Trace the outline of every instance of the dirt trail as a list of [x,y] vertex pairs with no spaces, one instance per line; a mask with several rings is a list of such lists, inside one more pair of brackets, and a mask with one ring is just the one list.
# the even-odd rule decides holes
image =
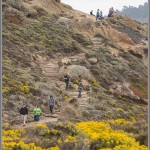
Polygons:
[[[47,77],[49,81],[54,83],[63,91],[68,94],[70,98],[77,98],[79,106],[79,109],[84,110],[88,107],[89,107],[89,102],[90,97],[87,92],[88,91],[82,91],[82,97],[80,98],[78,98],[78,94],[77,90],[75,91],[65,91],[65,84],[64,82],[59,80],[59,69],[60,69],[58,64],[59,60],[53,59],[54,60],[46,61],[47,60],[41,61],[39,63],[40,68],[41,66],[42,72]],[[80,54],[68,57],[65,57],[61,60],[65,62],[66,61],[73,61],[78,60],[85,59],[85,53],[80,53]],[[45,116],[41,117],[41,119],[38,123],[54,122],[58,121],[59,114],[58,113],[56,117],[55,115],[55,118],[51,116]],[[101,38],[94,37],[93,39],[92,37],[93,46],[93,50],[97,51],[100,46],[102,43],[102,42]],[[36,122],[28,122],[24,128],[27,128],[33,126],[37,124]],[[23,126],[19,124],[17,125],[13,125],[17,128],[22,128]]]
[[101,38],[97,37],[93,37],[92,39],[93,45],[93,50],[97,51],[98,50],[101,45],[102,47],[103,42]]
[[14,125],[14,128],[18,129],[22,128],[26,128],[34,126],[38,124],[41,124],[49,122],[54,122],[58,121],[58,120],[57,116],[53,115],[54,116],[50,116],[44,117],[46,116],[41,116],[41,117],[39,122],[29,122],[25,124],[27,125],[23,126],[23,124]]

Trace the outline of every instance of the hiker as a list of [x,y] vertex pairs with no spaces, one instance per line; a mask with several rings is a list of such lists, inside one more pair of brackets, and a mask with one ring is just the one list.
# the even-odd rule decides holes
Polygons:
[[100,11],[100,15],[99,18],[100,20],[104,19],[102,11]]
[[113,7],[112,6],[109,10],[108,18],[109,17],[111,17],[113,15],[114,11]]
[[91,10],[90,15],[96,16],[93,14],[93,10]]
[[81,75],[79,75],[79,81],[83,80],[82,79]]
[[41,110],[37,104],[36,103],[36,107],[35,107],[33,112],[34,116],[34,121],[38,122],[40,120]]
[[23,104],[22,108],[20,109],[20,113],[23,117],[23,126],[25,126],[27,118],[28,112],[28,110],[26,104]]
[[112,12],[110,7],[109,10],[108,17],[111,17]]
[[115,12],[113,7],[111,8],[112,14]]
[[99,14],[100,16],[99,11],[99,10],[98,8],[96,15],[96,20],[99,19]]
[[55,105],[55,101],[52,95],[51,94],[49,101],[49,103],[50,113],[53,114],[53,110]]
[[81,79],[78,85],[78,91],[79,93],[78,98],[81,97],[82,87],[82,82]]
[[64,80],[66,84],[66,86],[65,90],[68,90],[68,87],[70,78],[69,74],[68,74],[64,76]]

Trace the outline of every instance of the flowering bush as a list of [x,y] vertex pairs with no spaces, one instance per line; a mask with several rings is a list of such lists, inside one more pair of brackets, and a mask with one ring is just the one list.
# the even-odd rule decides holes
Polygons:
[[133,123],[134,122],[127,121],[124,119],[118,119],[116,120],[107,120],[106,123],[117,125],[126,126],[128,125],[132,125]]
[[[77,145],[81,142],[83,144],[96,147],[100,150],[148,150],[147,146],[141,145],[139,144],[131,133],[126,133],[126,132],[122,130],[117,130],[116,129],[111,127],[121,127],[121,129],[122,129],[127,126],[132,126],[134,122],[127,121],[123,119],[120,119],[116,120],[108,120],[101,122],[96,122],[92,121],[88,122],[83,122],[77,123],[75,126],[72,122],[64,123],[59,122],[52,126],[48,124],[38,124],[30,128],[19,130],[3,130],[3,136],[2,138],[3,142],[2,147],[3,145],[3,150],[10,150],[14,149],[27,150],[59,150],[59,147],[66,147],[70,144]],[[8,129],[8,127],[7,123],[3,125],[7,127]],[[34,142],[35,143],[30,143],[30,141]],[[32,137],[31,135],[32,132]],[[56,139],[57,136],[57,141]],[[27,139],[30,138],[29,140]],[[73,146],[72,149],[74,148]]]
[[3,85],[2,92],[3,94],[18,93],[23,93],[28,94],[29,92],[29,83],[28,81],[24,82],[21,82],[18,80],[9,76],[8,74],[6,78],[6,76],[3,77]]
[[37,124],[33,127],[36,128],[41,128],[46,129],[49,128],[45,125],[47,124]]
[[[2,143],[3,150],[10,150],[14,149],[25,150],[59,150],[59,147],[57,146],[45,149],[37,146],[33,143],[29,143],[27,144],[22,141],[20,141],[21,139],[21,135],[25,133],[25,130],[8,130],[4,131],[3,129],[2,134],[3,135],[2,138],[3,142]],[[38,124],[40,125],[36,125],[41,128],[46,128],[46,125],[44,125]]]
[[76,141],[76,137],[75,137],[68,135],[65,140],[65,142],[75,142]]
[[[123,149],[124,150],[129,150],[130,147],[130,150],[134,149],[135,150],[147,150],[147,147],[142,145],[141,147],[138,141],[137,143],[136,140],[128,134],[121,130],[113,130],[108,123],[100,122],[96,122],[92,121],[90,122],[84,122],[78,123],[77,122],[76,127],[89,138],[94,141],[97,141],[99,146],[99,148],[107,148],[112,148],[112,150],[119,150]],[[122,120],[120,121],[116,121],[117,123],[121,123],[122,121]],[[120,149],[119,148],[120,146]],[[122,147],[124,148],[121,148]]]

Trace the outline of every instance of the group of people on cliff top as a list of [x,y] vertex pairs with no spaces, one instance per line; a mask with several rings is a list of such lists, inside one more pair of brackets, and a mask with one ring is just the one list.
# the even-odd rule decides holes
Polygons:
[[[103,14],[102,10],[101,12],[100,9],[97,9],[96,15],[93,14],[93,10],[91,10],[90,15],[96,16],[96,21],[99,20],[100,20],[104,19]],[[111,17],[115,11],[114,10],[112,6],[109,10],[108,17]]]
[[[42,114],[42,112],[38,104],[36,102],[35,107],[33,111],[33,116],[34,120],[36,123],[39,122],[41,114]],[[26,104],[24,103],[19,112],[20,112],[20,116],[21,114],[23,118],[23,126],[27,125],[26,124],[28,113],[28,109]],[[50,96],[50,97],[48,101],[49,108],[51,116],[54,112],[55,102],[55,101],[54,97],[51,95]],[[64,80],[66,87],[65,85],[65,90],[67,91],[69,87],[69,83],[71,78],[70,78],[69,74],[68,74],[64,76]],[[79,98],[81,97],[82,89],[83,89],[82,86],[82,79],[80,74],[79,76],[78,91],[79,92],[78,97]]]

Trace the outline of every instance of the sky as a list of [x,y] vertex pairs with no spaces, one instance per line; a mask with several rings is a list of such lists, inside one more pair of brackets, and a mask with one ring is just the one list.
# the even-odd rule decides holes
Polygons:
[[113,10],[119,9],[117,10],[122,10],[123,6],[130,6],[128,5],[132,6],[137,7],[140,5],[142,5],[146,2],[148,2],[148,0],[61,0],[61,2],[69,5],[73,7],[73,9],[79,10],[83,12],[88,13],[92,10],[93,10],[93,14],[96,14],[97,9],[99,9],[103,11],[103,15],[107,15],[108,13],[109,8],[112,7],[115,9]]

